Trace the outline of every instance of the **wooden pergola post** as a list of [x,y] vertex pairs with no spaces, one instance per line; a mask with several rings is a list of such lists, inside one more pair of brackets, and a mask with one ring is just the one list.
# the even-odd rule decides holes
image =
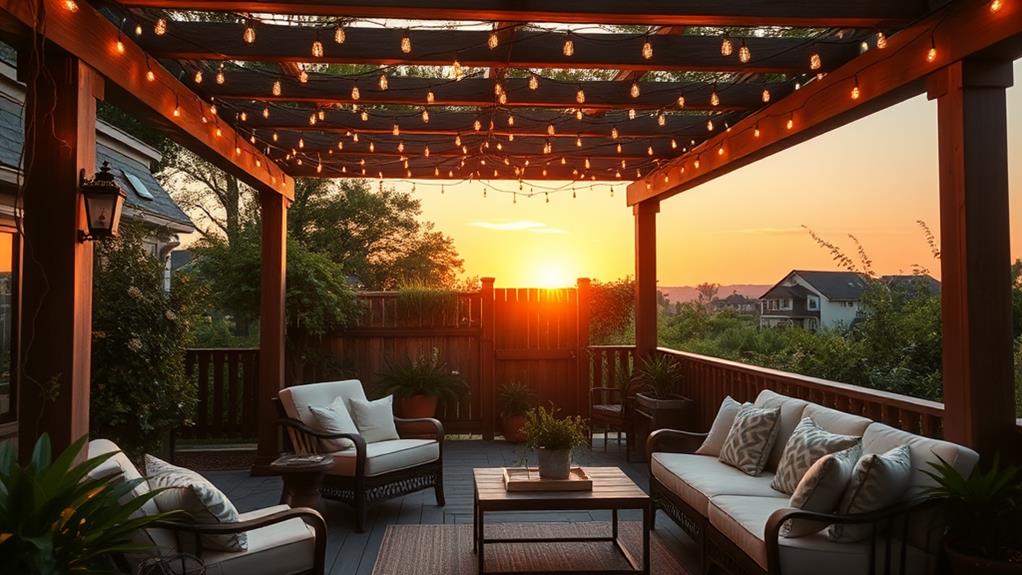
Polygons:
[[659,200],[643,201],[633,206],[633,212],[635,220],[635,334],[636,356],[640,358],[650,354],[657,348],[657,312],[656,245],[656,215],[659,211]]
[[258,425],[258,445],[256,470],[276,458],[280,450],[280,431],[276,422],[278,417],[273,401],[279,390],[285,387],[285,309],[287,218],[287,199],[282,195],[264,190],[260,195],[261,227],[262,238],[261,251],[261,263],[260,342],[257,419]]
[[91,177],[95,170],[96,99],[103,96],[103,80],[92,68],[52,45],[46,49],[41,61],[26,55],[19,61],[19,74],[28,87],[25,112],[24,249],[20,373],[18,400],[19,430],[19,459],[28,461],[37,437],[48,432],[55,454],[88,432],[91,363],[93,243],[80,240],[80,231],[86,229],[84,203],[79,192],[80,173]]
[[1012,61],[967,59],[950,65],[929,79],[929,98],[937,99],[940,189],[944,401],[945,405],[944,434],[947,439],[973,447],[987,458],[1008,445],[1015,426],[1012,344],[1007,141],[1005,89],[1012,84]]

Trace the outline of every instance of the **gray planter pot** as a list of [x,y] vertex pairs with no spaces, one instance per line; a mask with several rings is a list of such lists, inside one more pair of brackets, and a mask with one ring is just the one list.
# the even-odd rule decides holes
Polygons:
[[650,411],[671,410],[680,410],[687,409],[694,401],[690,399],[682,396],[676,396],[670,399],[660,399],[649,396],[643,393],[637,393],[635,397],[638,406]]
[[552,450],[544,448],[538,448],[538,465],[540,477],[546,479],[566,479],[569,477],[571,461],[571,451],[568,449],[562,449]]

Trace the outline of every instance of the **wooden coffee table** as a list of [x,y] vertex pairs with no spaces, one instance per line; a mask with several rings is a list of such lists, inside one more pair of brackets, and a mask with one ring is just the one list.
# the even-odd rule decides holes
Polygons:
[[[502,468],[474,468],[474,517],[473,550],[477,555],[479,575],[499,575],[484,570],[485,544],[500,543],[604,542],[612,542],[632,568],[624,570],[617,569],[571,573],[599,573],[650,574],[650,546],[651,510],[649,496],[640,488],[620,469],[615,467],[584,467],[585,472],[593,479],[593,491],[567,492],[509,492],[504,489]],[[546,538],[486,538],[484,529],[486,512],[559,511],[588,511],[593,510],[610,510],[612,514],[611,534],[606,537]],[[643,513],[642,561],[641,565],[622,544],[618,536],[618,512],[625,509],[640,509]]]

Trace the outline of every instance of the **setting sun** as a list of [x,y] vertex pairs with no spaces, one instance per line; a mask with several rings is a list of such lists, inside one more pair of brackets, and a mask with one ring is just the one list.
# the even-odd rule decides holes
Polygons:
[[540,288],[553,288],[568,287],[575,284],[575,280],[574,276],[566,266],[561,262],[551,261],[543,261],[539,262],[534,262],[531,269],[526,274],[532,278],[532,284]]

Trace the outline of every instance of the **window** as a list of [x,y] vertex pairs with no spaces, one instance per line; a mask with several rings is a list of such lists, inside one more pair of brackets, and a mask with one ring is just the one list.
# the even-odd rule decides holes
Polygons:
[[137,195],[143,199],[148,200],[153,200],[154,197],[141,180],[133,174],[126,171],[122,170],[123,175],[124,175]]
[[14,335],[16,331],[15,320],[18,303],[16,289],[19,284],[16,275],[18,258],[16,257],[18,245],[17,237],[11,230],[0,230],[0,422],[15,420],[16,392],[14,385]]
[[815,297],[809,296],[807,300],[807,309],[812,310],[819,310],[819,300]]

